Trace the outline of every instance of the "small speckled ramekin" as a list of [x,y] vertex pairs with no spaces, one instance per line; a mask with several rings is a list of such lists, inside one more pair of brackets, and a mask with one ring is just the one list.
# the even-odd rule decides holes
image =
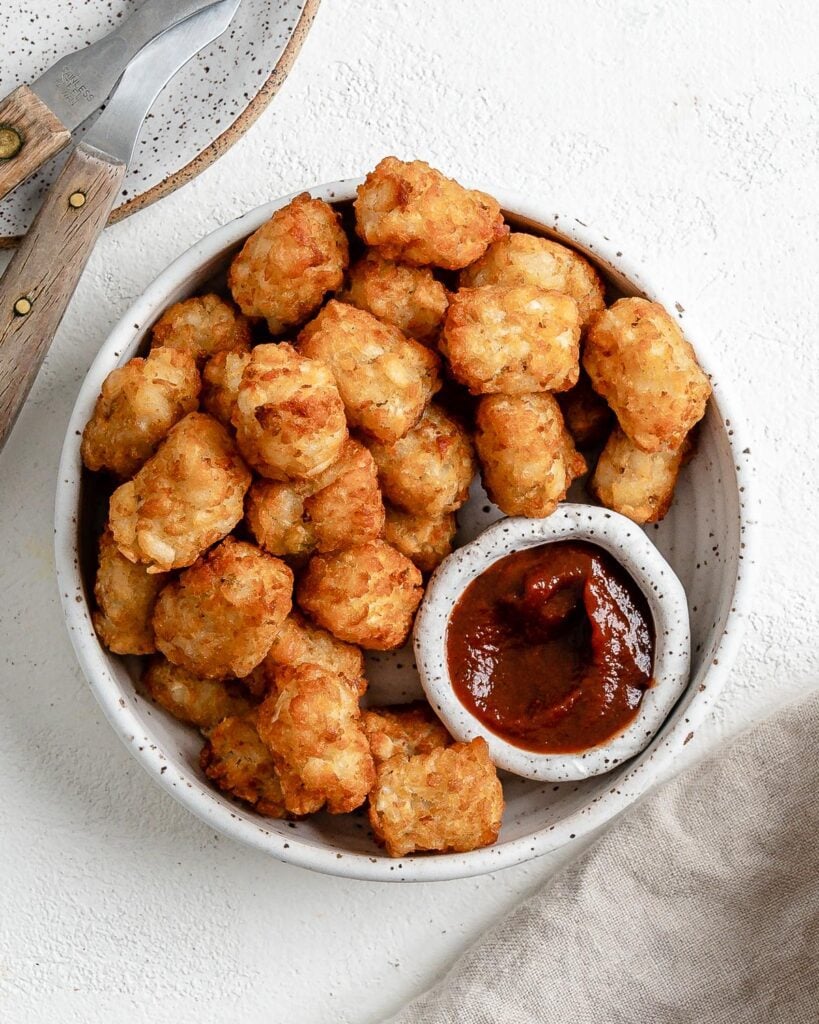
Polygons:
[[[690,667],[690,628],[685,589],[662,555],[640,528],[622,515],[596,506],[566,503],[546,519],[504,518],[446,559],[433,575],[416,619],[414,637],[416,661],[426,696],[455,738],[465,742],[481,735],[487,743],[496,766],[529,779],[557,782],[574,781],[611,771],[644,749],[661,726],[688,683]],[[467,586],[497,560],[513,552],[565,539],[590,542],[609,552],[625,568],[647,599],[655,628],[654,684],[645,692],[637,715],[627,728],[604,743],[576,755],[540,753],[519,748],[485,726],[457,697],[451,684],[446,653],[446,639],[451,613]]]

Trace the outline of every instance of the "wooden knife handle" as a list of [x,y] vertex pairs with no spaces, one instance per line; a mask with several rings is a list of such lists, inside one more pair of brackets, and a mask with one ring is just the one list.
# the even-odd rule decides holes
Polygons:
[[59,152],[69,143],[71,136],[70,132],[43,101],[42,102],[28,86],[22,85],[9,94],[0,104],[0,200],[45,162]]
[[126,166],[92,147],[82,143],[72,154],[47,196],[31,227],[17,249],[0,283],[0,449],[4,444],[29,391],[77,284],[93,247],[106,222],[125,175]]

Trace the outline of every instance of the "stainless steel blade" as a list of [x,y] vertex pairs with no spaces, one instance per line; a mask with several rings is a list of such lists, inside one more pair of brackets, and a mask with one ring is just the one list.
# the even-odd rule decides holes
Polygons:
[[114,31],[97,42],[62,58],[31,84],[31,88],[69,130],[73,130],[103,104],[128,64],[142,48],[163,32],[177,25],[197,13],[219,2],[215,0],[148,0]]
[[85,135],[84,142],[100,150],[119,161],[129,163],[143,121],[158,95],[178,70],[200,50],[224,32],[230,23],[242,0],[221,0],[217,4],[195,15],[153,40],[128,65],[102,114]]

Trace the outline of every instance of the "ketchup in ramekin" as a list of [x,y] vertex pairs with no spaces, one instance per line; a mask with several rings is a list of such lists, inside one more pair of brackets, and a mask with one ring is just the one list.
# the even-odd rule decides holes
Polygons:
[[611,555],[589,542],[559,541],[509,554],[495,562],[470,583],[450,614],[446,639],[448,666],[453,688],[460,701],[484,726],[519,748],[542,753],[576,753],[597,746],[622,731],[635,718],[645,690],[652,685],[655,640],[654,627],[647,600],[628,573]]

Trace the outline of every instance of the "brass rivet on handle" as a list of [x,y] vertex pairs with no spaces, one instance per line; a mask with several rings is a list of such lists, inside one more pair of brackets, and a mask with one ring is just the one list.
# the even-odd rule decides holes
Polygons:
[[32,305],[31,301],[26,297],[22,295],[14,304],[14,314],[21,317],[26,315],[31,311]]
[[70,195],[68,201],[70,206],[75,209],[81,208],[86,203],[86,194],[81,191],[77,191]]
[[6,160],[15,157],[19,152],[23,145],[23,138],[17,129],[9,125],[2,124],[0,127],[0,160]]

